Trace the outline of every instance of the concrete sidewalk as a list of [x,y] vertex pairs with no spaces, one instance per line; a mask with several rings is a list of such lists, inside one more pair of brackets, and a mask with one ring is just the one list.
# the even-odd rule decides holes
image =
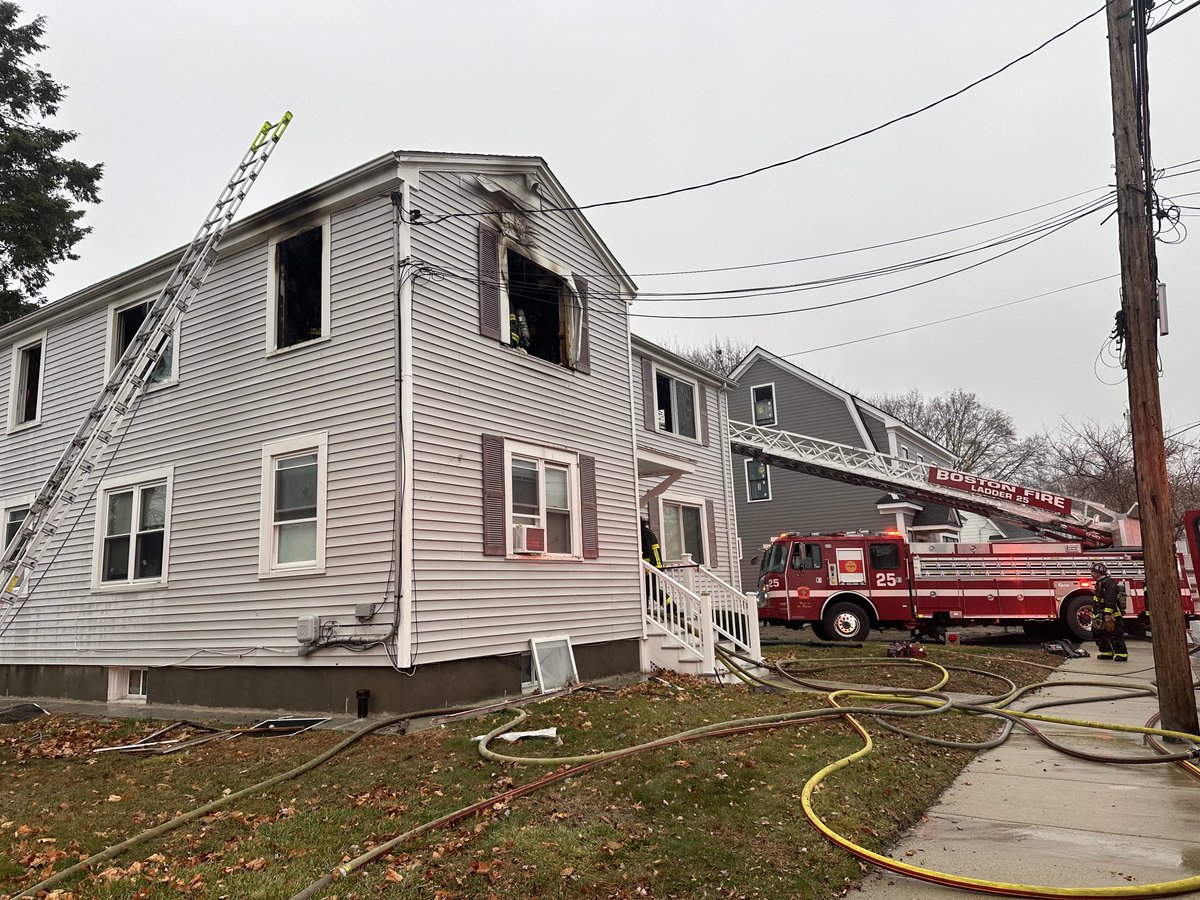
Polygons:
[[[1061,887],[1111,887],[1169,881],[1200,875],[1200,782],[1172,764],[1110,766],[1078,760],[1053,750],[1019,727],[1002,747],[980,753],[928,812],[927,819],[911,830],[889,855],[910,864],[949,873],[993,881]],[[1154,676],[1150,642],[1131,641],[1128,664],[1087,658],[1067,660],[1050,681],[1097,678],[1107,683],[1150,684]],[[1038,710],[1045,714],[1112,723],[1143,725],[1159,710],[1156,698],[1136,698]],[[864,880],[859,897],[869,900],[905,900],[989,895],[951,889],[878,870]],[[1143,755],[1151,752],[1139,735],[1090,731],[1042,722],[1040,729],[1074,748],[1113,755]],[[1028,695],[1017,704],[1018,709],[1051,697],[1094,696],[1106,689],[1065,685]],[[1200,899],[1200,891],[1177,896]]]

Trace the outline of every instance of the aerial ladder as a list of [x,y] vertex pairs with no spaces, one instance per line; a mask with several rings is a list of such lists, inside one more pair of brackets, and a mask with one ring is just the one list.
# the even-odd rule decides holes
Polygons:
[[217,257],[219,243],[293,117],[286,111],[277,123],[266,122],[258,132],[164,286],[147,311],[146,316],[112,371],[102,390],[29,507],[27,515],[0,557],[0,627],[8,625],[19,606],[14,602],[23,588],[32,588],[42,556],[70,508],[83,497],[87,480],[119,437],[137,405],[180,320],[198,294]]
[[1059,541],[1076,541],[1089,550],[1112,546],[1122,516],[1099,504],[1073,498],[1069,512],[1051,510],[955,489],[929,480],[930,464],[766,427],[730,422],[730,441],[733,452],[756,459],[773,467],[801,472],[854,485],[876,488],[912,499],[942,504],[982,515],[1013,521],[1035,532]]

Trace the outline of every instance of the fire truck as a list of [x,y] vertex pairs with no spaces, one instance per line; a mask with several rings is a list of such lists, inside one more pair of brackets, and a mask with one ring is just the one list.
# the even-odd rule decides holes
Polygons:
[[[760,622],[800,627],[807,623],[819,637],[832,640],[860,640],[873,628],[896,627],[931,632],[958,624],[1018,624],[1032,631],[1054,624],[1065,636],[1082,639],[1090,635],[1093,585],[1090,566],[1102,561],[1128,594],[1127,616],[1133,623],[1146,622],[1144,576],[1137,520],[1090,502],[869,450],[760,426],[730,422],[732,451],[775,466],[1016,522],[1051,542],[1003,543],[908,543],[900,533],[781,534],[765,547],[761,558],[758,594]],[[1200,510],[1185,515],[1187,559],[1177,554],[1183,612],[1189,618],[1200,618],[1200,587],[1193,567],[1200,562]]]
[[[898,532],[874,534],[852,533],[804,535],[789,532],[776,537],[763,552],[759,583],[759,616],[762,623],[800,627],[807,623],[821,640],[862,640],[872,628],[900,628],[935,634],[949,627],[985,624],[1020,625],[1033,632],[1051,623],[1065,636],[1080,640],[1089,637],[1093,598],[1092,563],[1104,562],[1113,578],[1126,586],[1128,597],[1127,620],[1136,625],[1146,621],[1142,558],[1139,549],[1084,550],[1080,543],[908,543]],[[1178,557],[1184,612],[1188,618],[1200,618],[1200,596],[1193,592],[1183,556]],[[1200,512],[1188,513],[1190,557],[1197,560],[1197,529]]]

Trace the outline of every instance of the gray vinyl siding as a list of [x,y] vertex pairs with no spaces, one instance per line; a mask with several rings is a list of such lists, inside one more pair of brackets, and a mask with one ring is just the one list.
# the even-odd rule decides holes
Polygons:
[[[536,246],[551,258],[588,278],[591,373],[583,374],[509,349],[479,333],[477,284],[477,218],[460,218],[412,228],[412,253],[419,261],[444,266],[467,277],[417,281],[413,303],[413,502],[414,650],[416,663],[526,651],[531,637],[567,633],[575,643],[641,639],[641,621],[633,438],[630,417],[628,335],[621,287],[566,213],[533,216]],[[483,555],[481,435],[486,434],[595,456],[600,558],[585,560],[512,559]],[[442,212],[487,209],[486,201],[455,173],[423,169],[413,206]]]
[[[168,584],[162,587],[95,591],[90,590],[96,501],[91,498],[57,554],[51,541],[46,575],[5,636],[5,657],[11,662],[119,665],[325,665],[348,651],[330,650],[298,660],[295,630],[297,615],[314,614],[339,621],[339,636],[385,631],[392,618],[390,604],[364,629],[354,624],[354,603],[382,600],[389,582],[393,540],[396,422],[392,207],[386,195],[333,214],[330,229],[331,339],[269,357],[265,352],[268,309],[266,241],[220,258],[183,324],[179,347],[179,384],[150,390],[105,471],[105,478],[173,465]],[[0,438],[0,500],[37,489],[104,383],[108,304],[49,325],[42,425]],[[321,431],[329,433],[325,574],[260,580],[258,573],[262,444]],[[353,655],[355,663],[388,663],[381,648]],[[146,294],[112,295],[109,301],[148,299]],[[77,504],[63,524],[63,532],[76,522]]]
[[[734,487],[728,475],[730,455],[725,424],[728,420],[727,391],[710,384],[705,386],[705,413],[708,418],[709,445],[704,447],[699,438],[695,440],[675,434],[644,429],[643,421],[643,356],[635,352],[633,358],[634,397],[637,440],[640,447],[688,460],[696,464],[695,471],[680,477],[657,499],[665,501],[690,499],[713,500],[716,535],[710,538],[709,545],[717,544],[718,552],[717,564],[708,566],[719,576],[737,586],[736,545],[736,517],[730,498]],[[690,374],[665,361],[661,366],[669,373],[686,378]],[[657,479],[645,479],[641,487],[643,492],[653,487]]]
[[861,406],[857,406],[861,418],[874,444],[874,449],[882,453],[891,453],[888,432],[884,422],[867,412],[863,410]]
[[[743,586],[752,587],[757,581],[758,566],[749,561],[761,554],[761,545],[783,531],[881,530],[890,524],[875,507],[882,492],[876,488],[865,488],[770,466],[771,500],[748,502],[745,456],[733,454],[733,469],[737,522],[743,549],[741,572]],[[868,449],[844,399],[773,364],[770,360],[758,359],[740,376],[737,388],[731,393],[730,414],[733,421],[752,422],[751,385],[774,382],[778,425],[781,430]],[[887,448],[886,435],[881,446]]]

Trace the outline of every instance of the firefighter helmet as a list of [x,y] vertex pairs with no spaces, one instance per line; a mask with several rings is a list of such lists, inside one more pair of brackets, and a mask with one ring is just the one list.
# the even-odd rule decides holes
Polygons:
[[1091,573],[1098,578],[1107,576],[1109,573],[1107,566],[1101,562],[1093,562],[1091,565]]

